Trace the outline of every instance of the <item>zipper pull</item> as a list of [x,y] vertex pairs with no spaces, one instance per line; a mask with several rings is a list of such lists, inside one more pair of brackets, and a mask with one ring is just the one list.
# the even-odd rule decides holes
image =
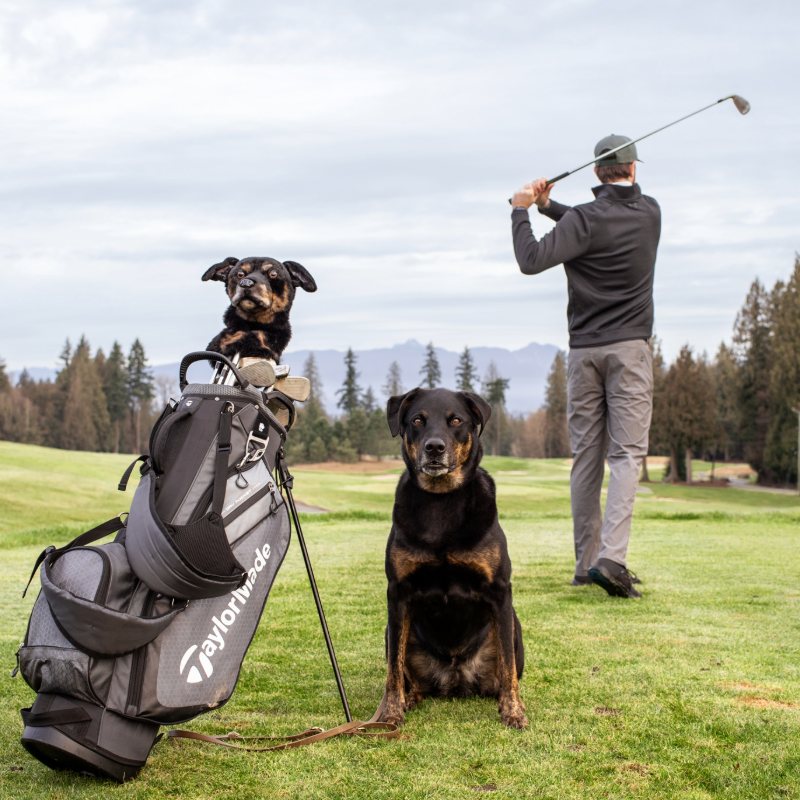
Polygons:
[[14,678],[18,674],[20,666],[19,651],[20,650],[18,650],[15,655],[16,655],[16,662],[17,662],[15,667],[11,673],[11,678]]

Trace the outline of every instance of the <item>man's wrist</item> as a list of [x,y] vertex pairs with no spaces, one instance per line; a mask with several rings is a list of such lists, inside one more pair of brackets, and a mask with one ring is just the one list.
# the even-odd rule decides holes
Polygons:
[[518,205],[513,208],[513,211],[521,210],[524,211],[528,211],[527,207],[522,205]]

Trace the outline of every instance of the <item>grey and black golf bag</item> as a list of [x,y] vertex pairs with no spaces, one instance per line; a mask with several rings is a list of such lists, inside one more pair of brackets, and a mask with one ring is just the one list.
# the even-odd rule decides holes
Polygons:
[[[275,394],[252,387],[231,362],[217,354],[204,352],[187,355],[180,367],[181,398],[167,407],[152,430],[149,456],[140,456],[123,476],[119,489],[124,490],[133,467],[142,460],[141,479],[126,520],[112,519],[60,548],[49,547],[40,555],[31,577],[41,564],[41,586],[18,657],[18,669],[37,695],[32,707],[21,711],[25,725],[22,742],[29,753],[52,768],[88,772],[121,781],[134,777],[144,764],[162,726],[186,721],[228,702],[290,540],[289,505],[303,545],[282,450],[287,431],[268,407]],[[224,362],[239,385],[186,384],[188,365],[202,359]],[[350,715],[304,544],[303,551],[348,722]],[[115,532],[112,544],[93,543]],[[281,403],[294,415],[290,400],[280,396]],[[285,502],[278,486],[287,491]]]

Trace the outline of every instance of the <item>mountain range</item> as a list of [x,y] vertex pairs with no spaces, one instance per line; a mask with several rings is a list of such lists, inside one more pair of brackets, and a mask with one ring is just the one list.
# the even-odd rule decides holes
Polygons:
[[[542,406],[547,375],[558,349],[555,345],[531,343],[517,351],[496,347],[475,347],[470,350],[479,375],[482,379],[493,360],[500,376],[510,381],[506,396],[506,408],[513,413],[533,411]],[[363,390],[371,387],[378,403],[382,405],[385,399],[382,388],[386,382],[389,366],[394,360],[399,364],[405,389],[412,388],[420,383],[420,372],[426,356],[426,347],[413,338],[404,343],[385,348],[354,350],[357,360],[358,381]],[[345,377],[344,350],[312,350],[292,350],[284,354],[283,361],[291,366],[293,375],[302,375],[304,363],[313,351],[322,384],[324,405],[329,413],[336,414],[336,392],[341,386]],[[460,353],[437,347],[435,351],[441,368],[443,385],[449,387],[455,386],[455,373]],[[179,362],[152,366],[154,377],[164,376],[175,380],[176,386]],[[55,369],[33,367],[28,369],[29,374],[37,380],[55,378]],[[190,379],[198,381],[206,380],[210,374],[201,364],[192,365]],[[19,373],[11,373],[11,378],[15,382]]]

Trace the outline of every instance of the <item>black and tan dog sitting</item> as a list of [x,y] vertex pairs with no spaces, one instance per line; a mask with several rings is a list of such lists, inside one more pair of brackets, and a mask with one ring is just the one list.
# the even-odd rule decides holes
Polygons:
[[275,259],[263,257],[249,257],[241,260],[230,257],[208,269],[202,277],[202,281],[215,280],[224,282],[231,302],[223,317],[226,328],[209,343],[207,350],[231,357],[237,353],[243,358],[272,359],[277,365],[291,338],[290,311],[298,286],[308,292],[315,292],[317,287],[313,278],[303,266],[293,261],[281,262]]
[[494,480],[479,465],[484,451],[479,436],[492,410],[477,393],[416,389],[402,396],[391,396],[386,409],[392,436],[402,434],[402,452],[407,469],[398,483],[385,564],[388,581],[388,624],[386,632],[387,682],[380,720],[400,725],[405,713],[427,696],[460,697],[478,695],[498,698],[502,723],[519,729],[528,726],[517,683],[523,672],[524,651],[520,624],[512,604],[511,567],[505,535],[499,524]]

